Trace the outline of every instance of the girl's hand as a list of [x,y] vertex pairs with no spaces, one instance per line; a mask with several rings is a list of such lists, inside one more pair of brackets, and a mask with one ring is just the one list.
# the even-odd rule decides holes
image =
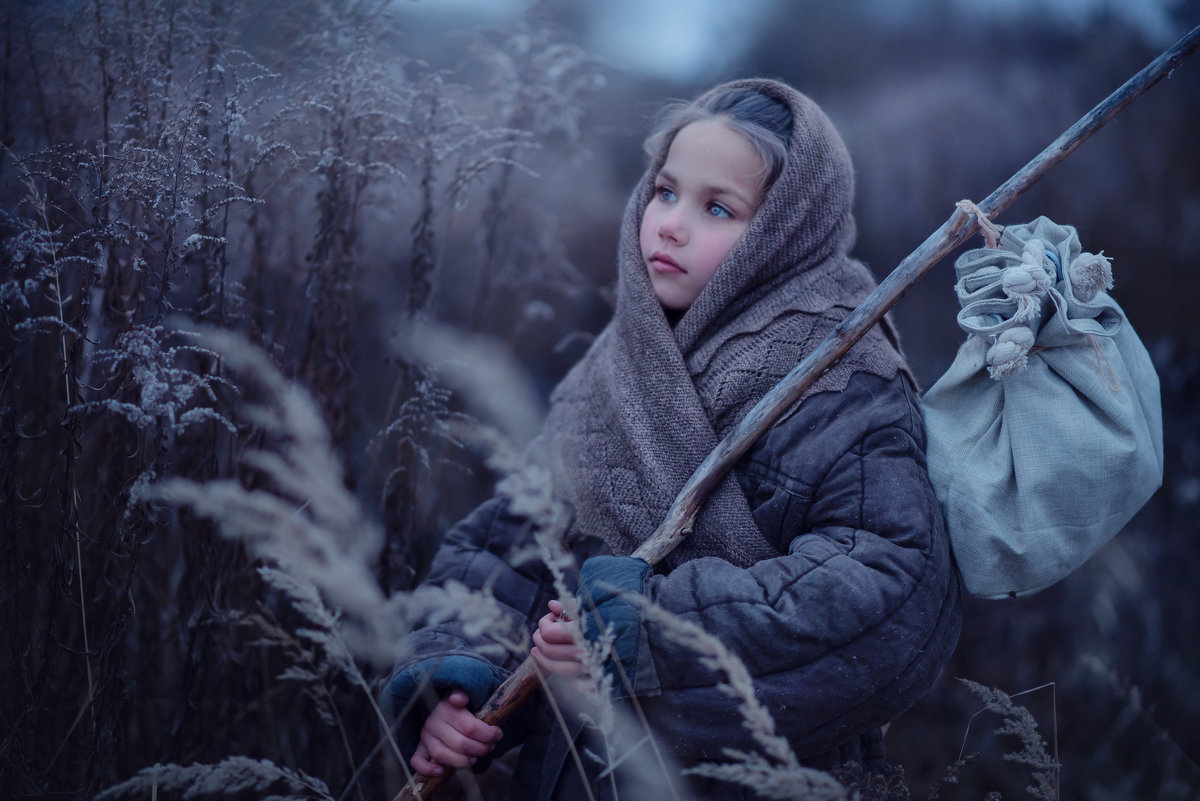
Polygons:
[[534,646],[531,650],[531,655],[539,666],[548,673],[577,679],[585,672],[576,638],[579,631],[579,623],[565,618],[563,603],[553,599],[549,603],[549,613],[542,617],[539,621],[537,630],[533,633]]
[[458,768],[474,765],[479,757],[488,754],[502,736],[501,728],[484,723],[467,709],[468,697],[464,692],[454,691],[437,705],[422,727],[419,744],[411,760],[412,767],[419,774],[425,776],[440,776],[446,767]]

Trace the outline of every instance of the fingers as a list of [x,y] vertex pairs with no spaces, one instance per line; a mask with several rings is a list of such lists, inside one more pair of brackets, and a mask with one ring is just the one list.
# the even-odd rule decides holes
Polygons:
[[541,619],[534,635],[543,641],[539,645],[544,644],[551,647],[565,646],[573,649],[577,648],[577,633],[579,629],[578,623],[573,621],[557,622],[548,621],[549,615]]
[[423,743],[419,743],[410,761],[411,766],[415,773],[424,776],[432,776],[441,775],[444,770],[441,766],[434,762],[430,759],[428,750]]
[[583,671],[582,663],[577,658],[567,659],[552,659],[543,654],[538,647],[534,647],[530,653],[537,664],[547,673],[569,677],[576,677],[581,675]]
[[465,692],[459,691],[454,691],[442,702],[448,705],[447,716],[457,731],[478,741],[492,743],[498,741],[502,735],[501,729],[497,726],[486,723],[478,718],[467,708],[469,701]]
[[455,692],[440,702],[426,721],[420,735],[420,742],[411,760],[414,770],[426,776],[440,775],[446,767],[454,768],[465,767],[475,764],[479,757],[488,754],[502,736],[501,730],[480,720],[466,708],[469,700],[463,692]]
[[467,694],[460,690],[455,690],[450,693],[442,702],[456,709],[465,709],[469,702]]
[[536,630],[533,635],[533,642],[536,650],[544,657],[553,661],[580,661],[579,649],[574,639],[568,635],[565,642],[561,641],[553,641],[544,633]]
[[548,673],[572,677],[579,676],[584,670],[576,638],[578,623],[574,621],[566,621],[561,618],[562,606],[558,601],[551,601],[551,612],[540,619],[538,627],[533,634],[534,646],[531,650],[531,655],[539,666]]

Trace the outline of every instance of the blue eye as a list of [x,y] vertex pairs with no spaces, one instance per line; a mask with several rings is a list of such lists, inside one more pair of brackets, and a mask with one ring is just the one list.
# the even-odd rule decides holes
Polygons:
[[719,204],[713,203],[708,207],[708,213],[712,216],[720,218],[732,218],[733,214],[730,210]]
[[664,185],[657,187],[656,192],[657,196],[662,200],[666,202],[673,202],[676,198],[674,191],[669,187]]

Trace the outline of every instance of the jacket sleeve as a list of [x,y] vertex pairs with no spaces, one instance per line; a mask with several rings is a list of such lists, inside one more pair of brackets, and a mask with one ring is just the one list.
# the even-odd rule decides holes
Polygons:
[[422,583],[424,587],[444,587],[455,581],[473,591],[482,592],[497,605],[500,619],[512,625],[468,635],[462,620],[429,618],[417,621],[405,644],[405,652],[418,659],[446,652],[447,647],[476,651],[504,670],[512,671],[521,660],[506,649],[506,642],[529,632],[527,622],[540,617],[551,594],[550,580],[543,564],[537,558],[519,559],[520,553],[533,553],[533,538],[527,521],[510,513],[504,498],[497,496],[486,501],[448,531],[437,551],[428,576]]
[[[540,616],[552,594],[552,586],[543,564],[537,559],[518,560],[514,556],[532,547],[532,535],[527,521],[508,512],[504,498],[495,497],[485,502],[445,534],[423,587],[444,587],[454,581],[483,594],[498,607],[499,618],[509,624],[480,631],[457,617],[444,619],[436,607],[427,618],[417,620],[402,646],[403,657],[394,670],[388,685],[389,701],[402,747],[409,753],[416,744],[416,736],[427,715],[430,702],[456,688],[466,690],[475,710],[519,663],[525,654],[517,655],[508,645],[527,637],[531,621]],[[528,723],[518,718],[505,727],[504,747],[522,738],[514,733]]]
[[[740,467],[739,478],[760,529],[784,554],[742,569],[715,558],[698,559],[648,580],[648,600],[716,635],[749,668],[757,694],[800,757],[824,752],[895,718],[929,689],[953,650],[959,631],[958,585],[940,510],[931,488],[924,458],[924,432],[915,394],[902,375],[890,381],[858,373],[843,392],[815,395],[764,436]],[[739,720],[736,701],[716,687],[721,678],[699,663],[694,652],[665,635],[661,623],[645,622],[645,638],[660,686],[642,701],[652,724],[682,758],[718,759],[724,747],[755,748],[744,729],[730,723]]]

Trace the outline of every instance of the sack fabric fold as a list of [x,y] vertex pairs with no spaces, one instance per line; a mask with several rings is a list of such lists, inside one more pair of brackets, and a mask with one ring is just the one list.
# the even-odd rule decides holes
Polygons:
[[932,481],[945,514],[955,557],[968,592],[979,597],[998,598],[1031,593],[1055,583],[1080,566],[1126,524],[1161,484],[1163,465],[1162,421],[1158,379],[1149,355],[1116,302],[1105,291],[1112,282],[1107,258],[1082,252],[1076,230],[1041,217],[1030,223],[1006,227],[996,247],[965,252],[956,262],[956,292],[962,307],[957,322],[969,335],[947,372],[924,394],[923,407],[929,436],[928,459]]

